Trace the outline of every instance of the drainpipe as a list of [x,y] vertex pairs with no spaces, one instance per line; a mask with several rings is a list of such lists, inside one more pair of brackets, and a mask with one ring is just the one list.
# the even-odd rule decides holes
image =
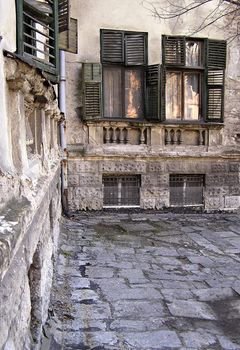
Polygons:
[[[62,205],[63,211],[66,215],[68,211],[67,202],[68,204],[67,198],[68,194],[67,179],[67,157],[66,140],[65,131],[66,127],[65,125],[65,121],[60,122],[60,144],[62,149],[61,172],[61,185]],[[59,94],[59,108],[64,117],[66,117],[66,80],[65,57],[65,52],[62,50],[60,50],[60,71]]]

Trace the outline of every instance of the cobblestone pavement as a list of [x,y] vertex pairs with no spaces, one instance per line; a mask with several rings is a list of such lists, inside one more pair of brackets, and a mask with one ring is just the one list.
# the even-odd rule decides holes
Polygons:
[[116,350],[125,349],[190,349],[240,349],[240,219],[234,214],[182,214],[136,213],[109,213],[83,213],[63,222],[56,276],[52,299],[53,319],[51,325],[55,324],[54,337],[51,342],[50,349]]

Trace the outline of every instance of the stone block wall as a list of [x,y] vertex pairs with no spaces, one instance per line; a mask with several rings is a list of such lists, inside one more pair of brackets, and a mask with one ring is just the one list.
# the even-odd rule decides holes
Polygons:
[[215,210],[237,210],[240,206],[239,167],[239,161],[228,159],[224,161],[213,160],[209,159],[201,160],[197,158],[185,159],[183,158],[174,160],[166,158],[151,160],[147,158],[135,159],[131,160],[122,158],[109,160],[103,159],[92,159],[90,157],[81,159],[75,158],[69,159],[68,170],[69,177],[68,182],[69,207],[70,211],[81,210],[99,210],[103,208],[103,188],[102,179],[103,175],[141,175],[140,202],[140,207],[144,209],[160,209],[170,206],[169,174],[200,174],[205,176],[204,197],[204,209],[208,211]]

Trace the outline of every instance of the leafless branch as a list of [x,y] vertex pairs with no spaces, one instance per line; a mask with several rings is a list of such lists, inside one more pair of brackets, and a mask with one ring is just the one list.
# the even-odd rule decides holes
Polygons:
[[[212,3],[212,10],[209,6],[209,13],[203,18],[202,22],[198,25],[192,30],[192,34],[195,34],[210,26],[214,25],[218,27],[221,26],[221,29],[224,30],[228,29],[231,41],[239,36],[240,10],[240,0],[192,0],[183,5],[179,2],[174,2],[174,0],[142,0],[142,5],[152,13],[154,17],[158,18],[161,20],[177,20],[183,17],[188,14],[193,13],[197,9],[207,6],[207,4]],[[221,20],[224,18],[227,19],[223,25]]]

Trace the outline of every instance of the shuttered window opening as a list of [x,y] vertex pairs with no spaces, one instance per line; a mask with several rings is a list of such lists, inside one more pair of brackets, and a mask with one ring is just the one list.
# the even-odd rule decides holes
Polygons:
[[224,106],[224,76],[226,64],[226,42],[222,40],[217,40],[196,38],[171,36],[163,36],[162,45],[162,53],[163,67],[161,71],[161,85],[160,102],[161,108],[160,113],[161,119],[174,121],[179,120],[201,120],[207,122],[223,122]]
[[105,29],[101,31],[101,59],[103,66],[103,101],[104,105],[102,109],[105,118],[143,118],[145,110],[145,66],[147,63],[147,33],[109,30]]
[[195,174],[191,175],[189,174],[185,175],[181,174],[170,175],[170,205],[179,207],[186,206],[199,206],[203,205],[203,201],[204,179],[204,175],[200,174]]
[[[16,2],[17,14],[17,53],[25,58],[25,60],[44,71],[53,75],[57,75],[58,63],[58,57],[57,34],[58,36],[57,20],[58,14],[57,1],[53,0],[45,0],[41,1],[31,0],[19,0]],[[54,81],[56,78],[51,79],[51,76],[50,79]]]
[[103,177],[103,205],[105,208],[110,207],[140,207],[140,175],[127,175],[111,176],[107,175]]

